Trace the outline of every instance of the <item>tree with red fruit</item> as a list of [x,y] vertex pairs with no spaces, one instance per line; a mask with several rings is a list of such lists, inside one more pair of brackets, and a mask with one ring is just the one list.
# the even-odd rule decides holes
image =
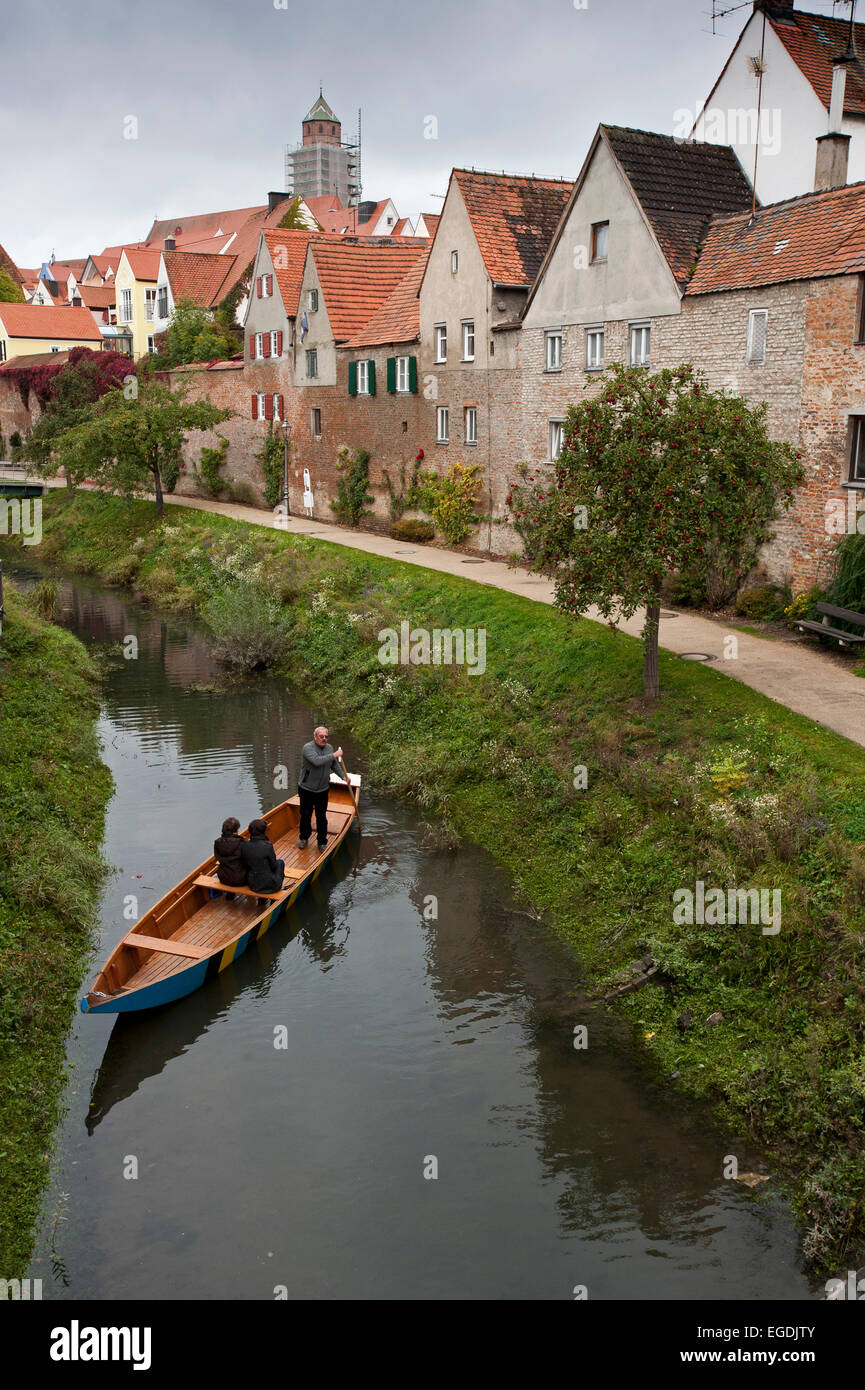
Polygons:
[[662,584],[666,574],[685,570],[703,581],[715,603],[731,596],[753,564],[779,510],[789,507],[804,472],[791,445],[770,439],[766,427],[766,404],[751,408],[739,397],[709,390],[704,377],[689,364],[657,372],[615,365],[609,369],[599,395],[569,408],[564,427],[564,444],[552,475],[528,475],[511,487],[508,504],[513,524],[523,539],[528,567],[556,579],[556,606],[576,615],[593,605],[606,617],[629,617],[644,606],[644,687],[647,698],[658,697],[658,628]]

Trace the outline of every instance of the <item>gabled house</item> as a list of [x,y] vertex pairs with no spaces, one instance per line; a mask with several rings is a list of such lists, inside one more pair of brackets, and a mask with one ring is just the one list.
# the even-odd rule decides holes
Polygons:
[[0,363],[17,357],[56,353],[78,346],[99,350],[102,346],[102,336],[89,310],[82,307],[52,307],[40,305],[0,302]]
[[188,301],[211,311],[219,305],[225,293],[225,287],[236,265],[236,257],[230,254],[203,253],[188,251],[164,250],[160,256],[156,287],[156,304],[153,322],[154,336],[165,331],[178,303]]
[[500,510],[507,488],[506,472],[519,422],[520,395],[517,351],[521,314],[574,186],[568,182],[454,168],[420,287],[420,365],[434,467],[446,470],[453,461],[482,463],[488,510]]
[[756,160],[756,191],[763,203],[773,202],[846,181],[865,179],[865,46],[865,23],[850,24],[849,16],[810,12],[796,7],[793,0],[754,0],[752,11],[702,109],[690,115],[685,109],[676,112],[679,133],[700,140],[729,144],[752,179]]
[[520,347],[523,434],[519,444],[519,460],[536,464],[554,461],[560,451],[565,410],[602,376],[605,366],[614,361],[643,366],[669,360],[668,339],[680,347],[680,336],[671,330],[681,312],[683,295],[714,213],[751,211],[752,189],[733,151],[725,146],[677,141],[675,137],[601,124],[596,133],[558,228],[521,314]]
[[133,359],[137,360],[155,351],[155,332],[156,298],[160,259],[160,251],[123,248],[114,280],[116,296],[117,327],[131,335]]

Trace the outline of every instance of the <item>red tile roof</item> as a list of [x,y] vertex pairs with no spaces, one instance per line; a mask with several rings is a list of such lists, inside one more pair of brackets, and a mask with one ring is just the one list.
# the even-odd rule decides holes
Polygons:
[[[267,212],[267,204],[244,208],[226,210],[188,216],[174,217],[155,220],[145,239],[145,244],[163,250],[165,237],[175,237],[177,250],[182,250],[187,243],[196,243],[196,249],[202,249],[201,242],[209,238],[213,244],[211,249],[217,251],[231,235],[239,230],[256,213]],[[215,235],[220,228],[222,233],[222,238]]]
[[311,249],[335,341],[342,342],[358,334],[388,297],[425,249],[424,243],[366,245],[347,242],[340,237],[313,241]]
[[[832,83],[832,60],[847,49],[850,29],[849,19],[793,10],[788,17],[768,17],[774,32],[810,83],[824,107],[829,109]],[[858,56],[856,63],[848,66],[844,108],[845,114],[865,116],[865,66]],[[854,28],[854,44],[859,53],[865,52],[865,23],[855,23]]]
[[46,339],[53,338],[76,341],[101,341],[102,336],[89,310],[83,307],[54,307],[26,304],[0,302],[0,319],[9,337]]
[[2,246],[0,244],[0,271],[4,271],[11,277],[14,282],[20,286],[24,283],[24,275],[19,269]]
[[714,215],[750,211],[752,203],[752,188],[730,146],[678,140],[672,136],[603,124],[600,129],[630,183],[680,287],[686,285],[710,218]]
[[265,230],[264,235],[273,266],[286,314],[290,317],[296,317],[308,245],[311,240],[326,239],[325,234],[298,229],[276,229]]
[[865,182],[836,189],[813,193],[758,209],[753,221],[748,214],[714,219],[707,234],[695,272],[686,292],[690,295],[865,271]]
[[430,240],[434,238],[441,214],[424,213],[422,216],[430,236]]
[[163,253],[166,272],[175,304],[185,299],[207,308],[215,307],[221,300],[223,285],[236,264],[236,257],[232,255],[218,255],[179,250],[173,252],[167,251]]
[[141,250],[133,250],[125,248],[127,261],[137,281],[156,283],[158,278],[160,259],[160,251],[155,249]]
[[96,270],[104,279],[108,277],[109,271],[113,274],[116,270],[120,257],[120,253],[114,254],[93,255],[90,258]]
[[385,301],[372,315],[361,331],[348,340],[344,345],[348,347],[373,346],[385,344],[412,342],[418,339],[420,332],[419,309],[419,290],[432,242],[423,246],[413,265],[397,284]]
[[488,273],[494,282],[531,287],[572,190],[572,182],[454,169],[452,176],[460,189]]
[[92,284],[78,283],[78,291],[84,304],[88,309],[99,308],[110,308],[115,306],[116,300],[116,293],[113,283],[103,286],[99,286]]

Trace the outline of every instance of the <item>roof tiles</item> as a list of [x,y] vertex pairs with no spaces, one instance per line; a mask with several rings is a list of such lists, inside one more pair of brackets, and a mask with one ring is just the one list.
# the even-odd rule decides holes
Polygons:
[[342,238],[323,238],[312,242],[312,251],[334,338],[338,343],[356,337],[426,249],[424,243],[412,243],[407,245],[383,244],[366,245],[347,242]]
[[382,304],[372,315],[362,330],[344,344],[348,347],[373,346],[386,344],[411,342],[419,339],[420,329],[419,304],[419,291],[430,248],[428,244],[422,250],[411,267],[394,288]]
[[56,338],[71,341],[101,341],[102,336],[88,308],[80,307],[55,307],[5,302],[0,304],[0,319],[9,337],[43,339]]
[[493,282],[531,287],[572,190],[571,182],[455,169],[452,174],[460,189],[487,270]]
[[175,304],[185,299],[207,308],[215,307],[219,303],[223,285],[235,265],[236,256],[182,251],[163,251],[166,272]]
[[[810,83],[823,106],[829,110],[832,81],[832,61],[847,49],[850,30],[849,19],[793,10],[788,17],[768,17],[774,32]],[[858,56],[856,62],[848,67],[844,107],[845,114],[865,115],[865,66]],[[854,45],[860,52],[865,51],[865,24],[857,22],[854,26]]]

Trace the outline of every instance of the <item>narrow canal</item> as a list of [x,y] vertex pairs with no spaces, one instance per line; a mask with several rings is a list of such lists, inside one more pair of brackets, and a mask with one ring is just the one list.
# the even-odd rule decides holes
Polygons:
[[[768,1184],[755,1192],[722,1177],[724,1155],[735,1151],[743,1172],[760,1161],[646,1078],[627,1029],[579,995],[579,963],[545,928],[520,912],[504,874],[481,851],[435,849],[412,810],[365,787],[361,803],[363,830],[272,933],[201,991],[150,1016],[77,1016],[69,1039],[67,1108],[30,1275],[43,1278],[45,1298],[99,1299],[409,1298],[571,1299],[578,1284],[594,1299],[809,1298],[788,1208]],[[139,641],[137,660],[118,659],[105,685],[101,733],[117,791],[109,809],[105,852],[110,864],[94,968],[128,928],[123,902],[135,894],[142,912],[208,854],[223,817],[234,814],[244,823],[288,794],[274,789],[274,768],[286,765],[293,791],[300,750],[316,723],[326,721],[352,768],[363,768],[335,709],[309,708],[270,678],[227,689],[202,633],[87,582],[61,584],[63,619],[85,642],[116,644],[131,634]],[[574,1050],[574,1025],[588,1025],[589,1049]]]

